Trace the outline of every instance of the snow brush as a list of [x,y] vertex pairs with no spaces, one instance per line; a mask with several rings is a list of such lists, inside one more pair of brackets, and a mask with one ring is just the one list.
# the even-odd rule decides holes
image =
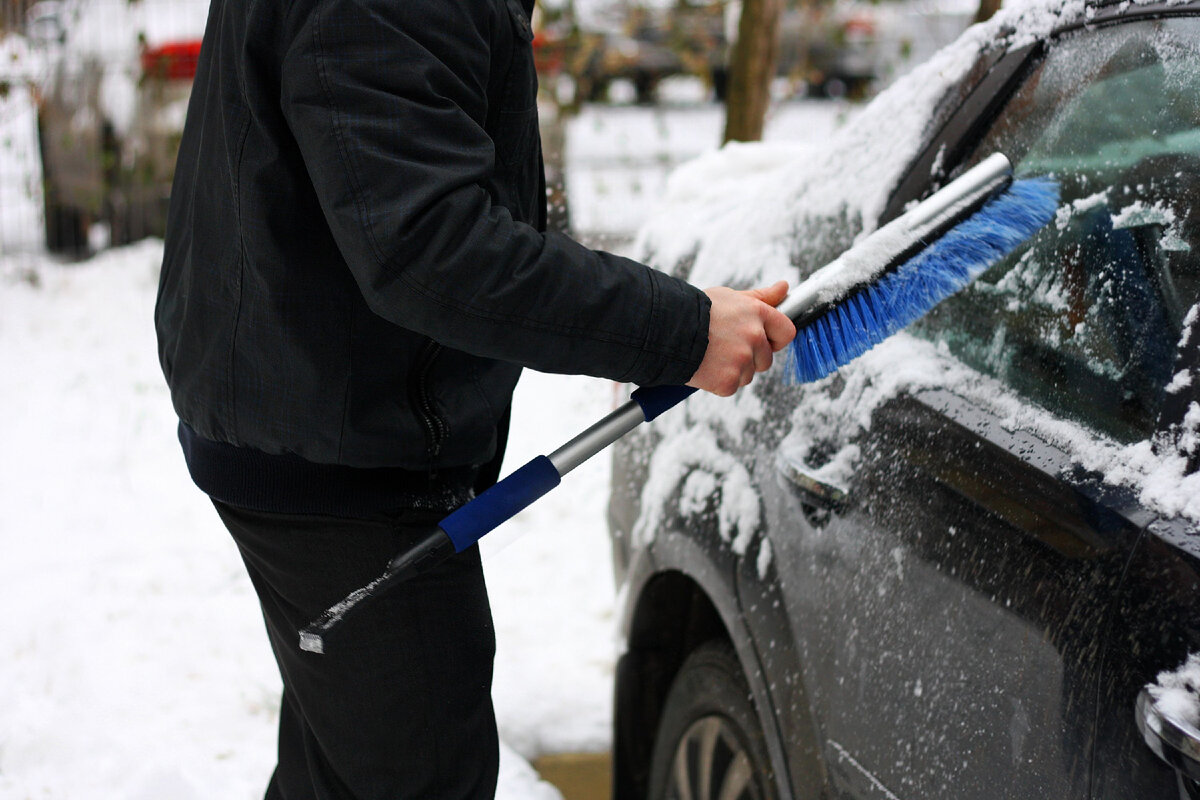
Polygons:
[[[895,220],[882,227],[792,290],[778,307],[798,325],[790,354],[790,374],[800,383],[824,377],[915,320],[1030,238],[1053,217],[1058,205],[1058,186],[1053,180],[1037,178],[1012,181],[1012,166],[1004,155],[994,154]],[[684,385],[636,388],[628,402],[547,456],[538,456],[440,521],[432,531],[392,559],[381,576],[334,605],[300,632],[300,648],[306,651],[323,654],[329,633],[368,599],[464,550],[559,484],[563,476],[638,426],[653,419],[697,391]]]

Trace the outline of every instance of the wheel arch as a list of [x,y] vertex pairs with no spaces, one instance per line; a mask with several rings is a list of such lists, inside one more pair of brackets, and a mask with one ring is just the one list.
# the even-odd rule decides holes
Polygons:
[[677,569],[655,573],[641,586],[628,619],[627,648],[618,660],[615,685],[613,798],[645,798],[649,787],[649,773],[655,735],[666,698],[675,677],[688,653],[710,639],[720,639],[733,644],[732,637],[713,601],[694,578]]

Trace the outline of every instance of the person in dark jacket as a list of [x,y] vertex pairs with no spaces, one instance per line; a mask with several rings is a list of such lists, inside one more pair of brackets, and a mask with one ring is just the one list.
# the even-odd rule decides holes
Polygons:
[[323,656],[299,651],[296,631],[348,592],[369,582],[410,539],[495,480],[503,452],[511,395],[522,367],[651,385],[687,383],[726,396],[747,383],[795,333],[790,321],[774,309],[787,285],[760,290],[699,289],[631,260],[592,250],[547,231],[530,23],[532,0],[213,0],[176,169],[155,318],[161,362],[180,421],[179,436],[193,481],[209,495],[239,548],[257,593],[283,682],[277,762],[265,796],[272,799],[485,798],[495,794],[498,748],[490,691],[494,637],[477,547],[387,594],[339,630],[338,646]]

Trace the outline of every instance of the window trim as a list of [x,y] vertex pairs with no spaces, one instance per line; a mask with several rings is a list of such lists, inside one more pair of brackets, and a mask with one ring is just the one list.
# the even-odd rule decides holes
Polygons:
[[[901,215],[908,204],[925,197],[958,171],[971,154],[983,131],[988,129],[1045,55],[1048,42],[1077,30],[1172,17],[1200,16],[1200,0],[1175,5],[1166,0],[1148,5],[1128,5],[1119,0],[1095,6],[1097,12],[1089,19],[1080,19],[1056,29],[1047,38],[1020,48],[1001,52],[985,74],[905,171],[877,224],[882,225]],[[940,162],[936,175],[933,166]]]

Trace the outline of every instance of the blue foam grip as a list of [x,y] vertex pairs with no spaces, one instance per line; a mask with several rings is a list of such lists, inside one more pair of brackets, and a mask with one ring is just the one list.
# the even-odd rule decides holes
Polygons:
[[543,455],[535,458],[506,477],[443,519],[438,525],[448,536],[454,545],[456,552],[461,552],[476,542],[483,536],[556,487],[562,479],[550,459]]
[[651,421],[664,412],[691,396],[697,390],[692,387],[677,385],[666,385],[664,386],[645,387],[635,390],[631,395],[631,399],[641,407],[646,422]]

